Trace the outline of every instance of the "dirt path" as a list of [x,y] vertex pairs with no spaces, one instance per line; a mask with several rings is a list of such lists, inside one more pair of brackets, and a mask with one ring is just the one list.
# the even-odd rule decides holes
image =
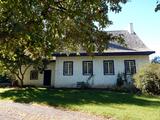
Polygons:
[[97,116],[87,114],[79,112],[71,111],[66,111],[62,110],[52,107],[43,106],[37,105],[26,104],[10,102],[0,101],[0,120],[105,120],[105,118]]

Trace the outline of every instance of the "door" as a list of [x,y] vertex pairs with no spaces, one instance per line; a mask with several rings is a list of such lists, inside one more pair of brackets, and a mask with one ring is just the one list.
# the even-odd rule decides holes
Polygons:
[[44,83],[42,83],[46,86],[50,86],[51,84],[51,70],[45,70],[44,73]]

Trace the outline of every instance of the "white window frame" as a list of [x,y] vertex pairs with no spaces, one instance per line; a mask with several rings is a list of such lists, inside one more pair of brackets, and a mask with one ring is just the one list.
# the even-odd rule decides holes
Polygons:
[[[114,75],[114,61],[112,60],[105,60],[104,59],[103,64],[104,75]],[[107,70],[105,70],[105,65],[107,64],[108,73],[106,72]],[[113,68],[112,67],[113,71],[112,71],[110,67],[110,63],[111,63]]]
[[[125,74],[130,75],[135,74],[136,73],[136,61],[134,60],[127,60],[123,61],[125,62]],[[127,65],[126,67],[127,62],[128,64],[129,71],[127,71],[127,67],[126,69]],[[135,73],[132,73],[132,69],[135,69],[134,72]],[[132,66],[132,64],[133,64],[133,65]],[[133,67],[134,67],[135,68],[133,68]]]
[[[83,67],[82,65],[83,69],[82,68],[83,71],[83,75],[89,75],[93,74],[93,61],[83,61]],[[91,64],[92,69],[92,73],[90,73],[89,68],[89,64]],[[84,64],[86,63],[86,72],[85,74],[85,69],[84,71],[85,67]]]
[[[72,76],[73,75],[73,61],[64,61],[64,63],[63,63],[63,74],[64,76]],[[67,72],[65,73],[65,64],[67,64]],[[70,65],[72,66],[70,67]],[[71,69],[70,69],[71,68]]]

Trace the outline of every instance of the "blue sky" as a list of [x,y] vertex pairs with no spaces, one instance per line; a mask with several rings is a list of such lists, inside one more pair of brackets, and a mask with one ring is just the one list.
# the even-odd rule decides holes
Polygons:
[[156,0],[131,0],[127,3],[128,4],[122,5],[122,11],[119,13],[109,13],[109,19],[113,21],[113,25],[112,25],[108,28],[105,29],[108,30],[127,30],[129,27],[129,23],[133,23],[134,29],[134,30],[136,33],[145,44],[151,49],[156,51],[156,54],[155,54],[151,56],[152,58],[157,55],[159,55],[160,57],[160,10],[159,12],[155,12],[154,10],[156,5]]

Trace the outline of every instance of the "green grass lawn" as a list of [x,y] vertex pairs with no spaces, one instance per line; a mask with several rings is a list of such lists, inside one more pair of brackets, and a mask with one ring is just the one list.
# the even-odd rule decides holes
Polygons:
[[104,90],[85,90],[63,89],[57,89],[35,88],[25,88],[17,90],[18,89],[6,89],[0,88],[0,100],[11,100],[15,102],[26,103],[32,103],[43,104],[51,106],[59,107],[67,109],[83,111],[83,112],[87,112],[108,117],[113,117],[118,119],[119,120],[160,120],[160,97],[152,97],[138,96],[134,94],[123,93],[106,91]]

